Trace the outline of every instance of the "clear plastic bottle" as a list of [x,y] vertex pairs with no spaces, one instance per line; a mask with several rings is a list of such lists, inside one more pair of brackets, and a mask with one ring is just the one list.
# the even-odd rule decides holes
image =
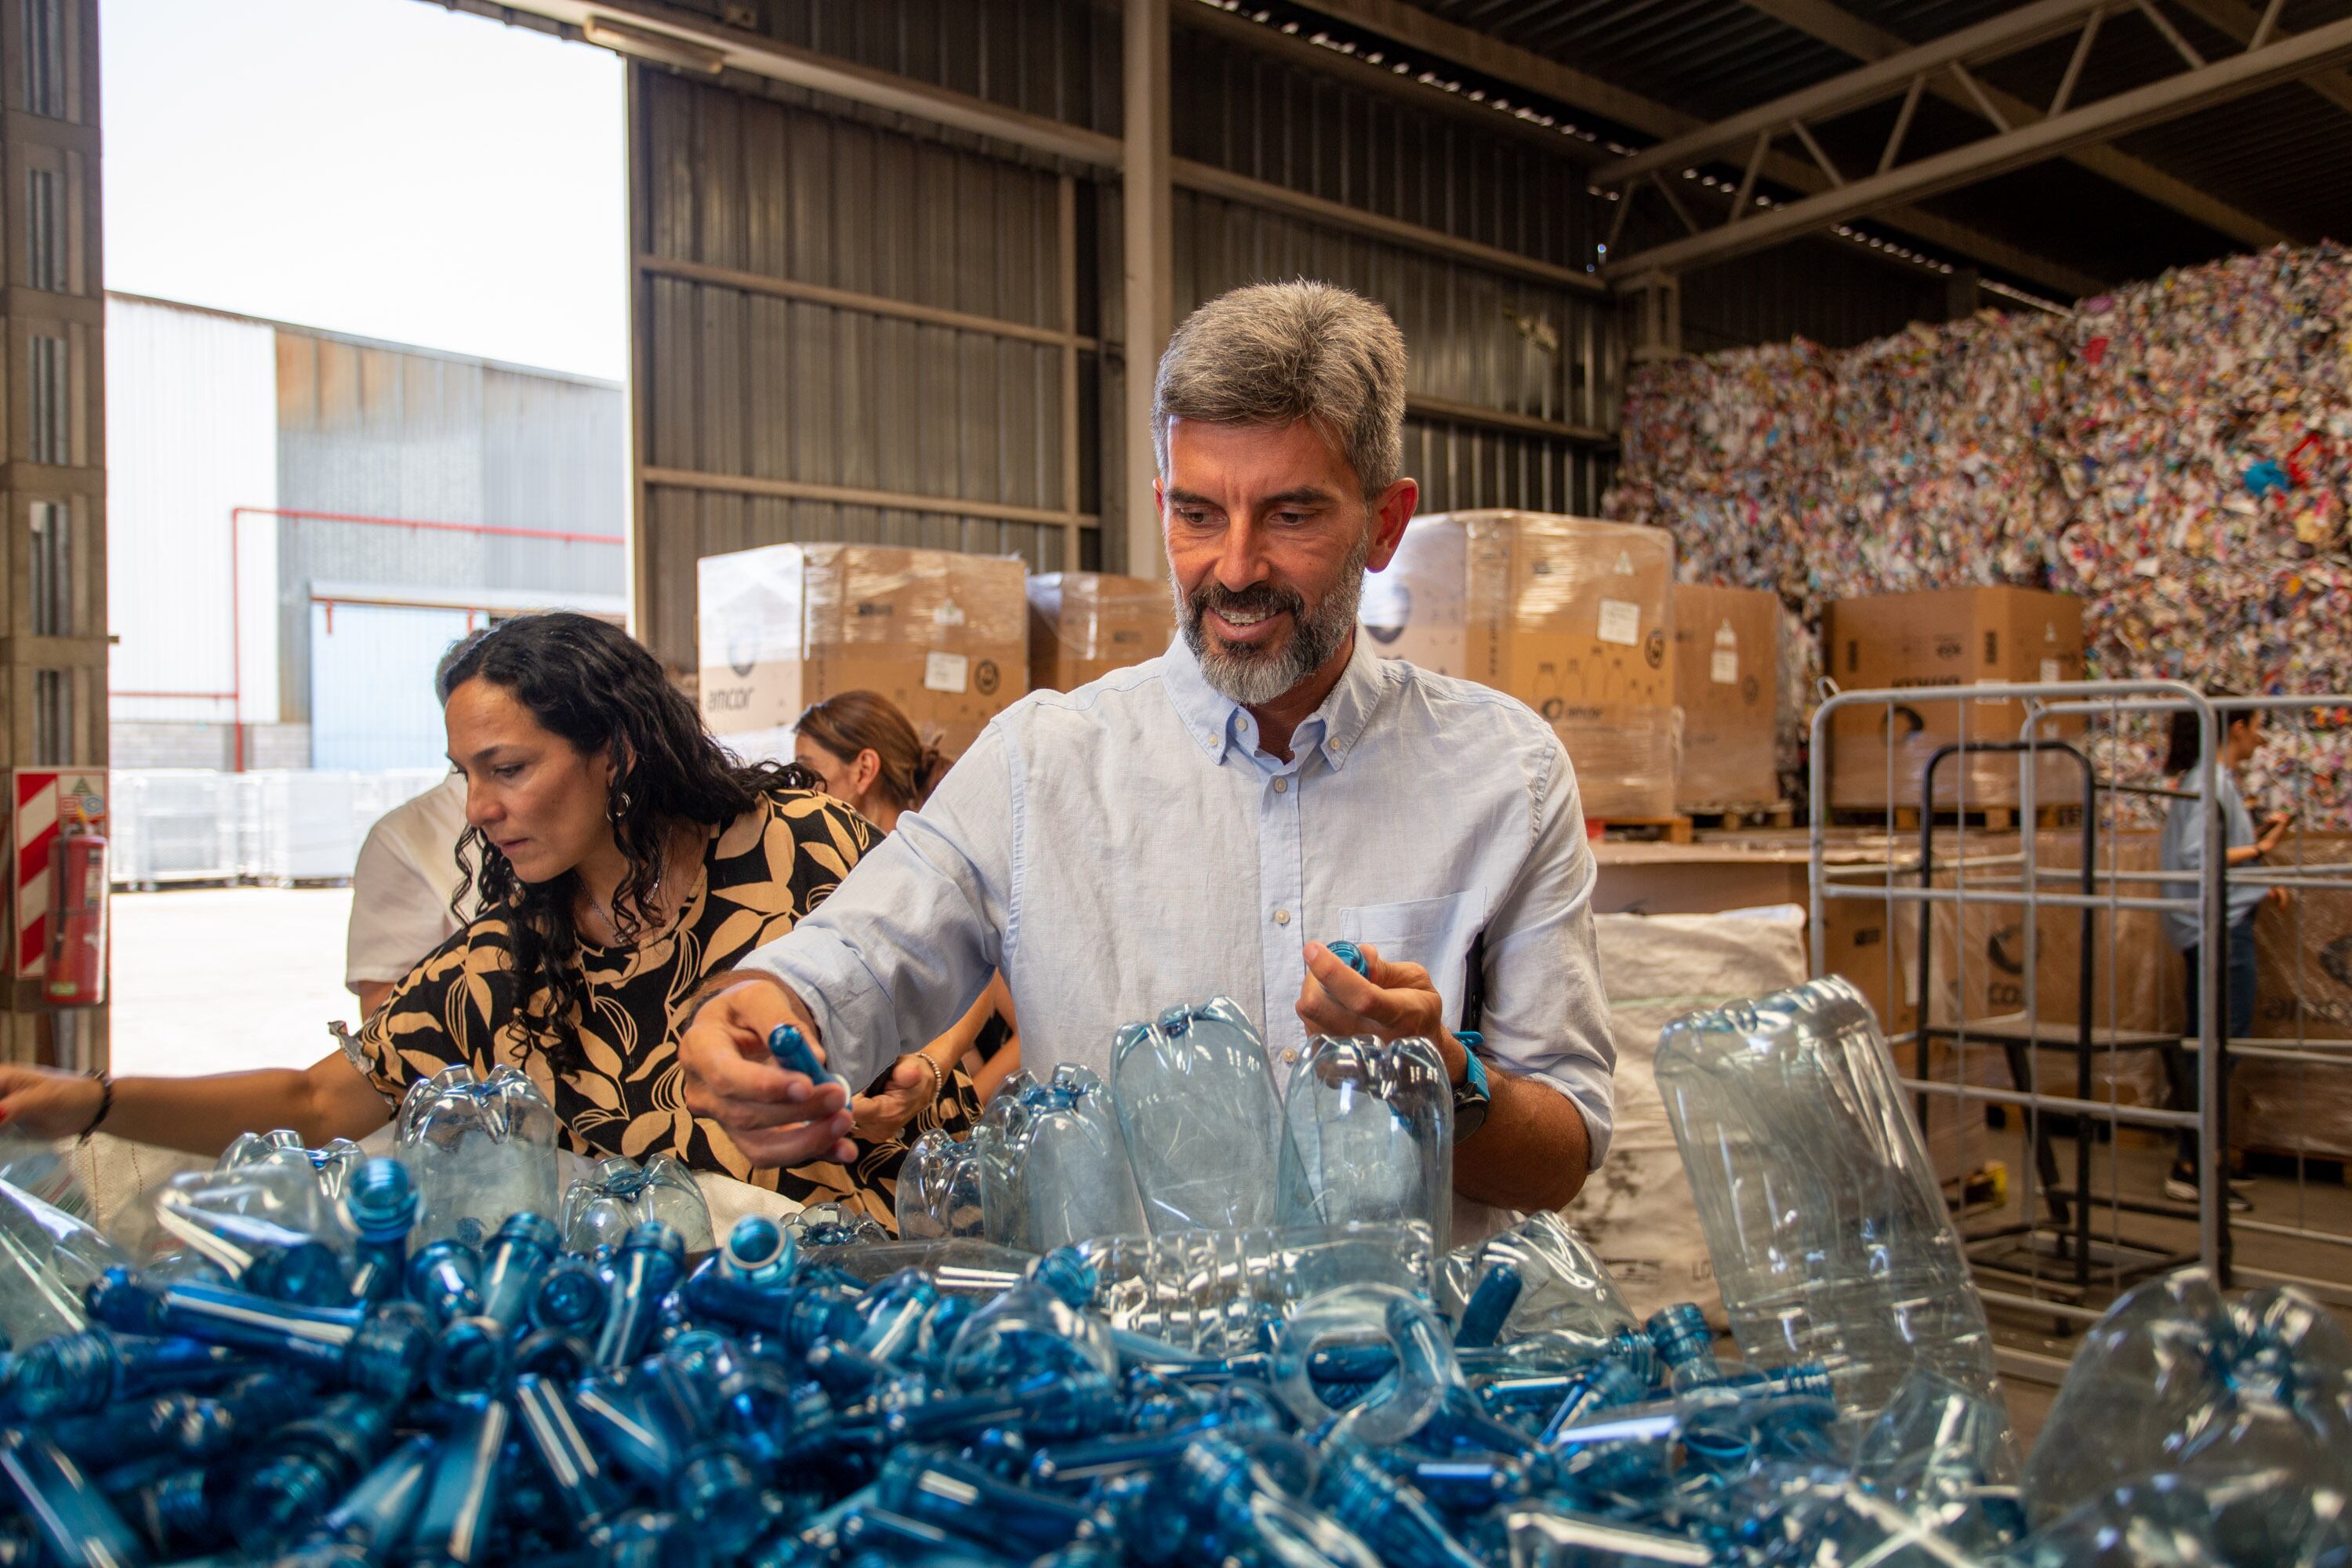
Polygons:
[[642,1164],[621,1156],[609,1156],[565,1187],[561,1223],[563,1246],[574,1250],[593,1251],[601,1247],[617,1247],[632,1227],[647,1220],[659,1220],[677,1232],[688,1252],[707,1252],[716,1245],[713,1225],[707,1202],[691,1173],[676,1157],[661,1152]]
[[987,1208],[983,1186],[983,1163],[996,1133],[992,1126],[982,1125],[960,1140],[937,1128],[925,1131],[912,1145],[901,1169],[896,1200],[896,1216],[902,1239],[982,1238],[988,1235]]
[[1114,1049],[1113,1083],[1118,1113],[1149,1226],[1153,1235],[1200,1228],[1224,1230],[1269,1226],[1276,1222],[1282,1111],[1262,1037],[1237,1004],[1221,996],[1195,1005],[1172,1007],[1153,1023],[1130,1024],[1119,1029]]
[[1447,1244],[1452,1212],[1453,1106],[1451,1088],[1437,1048],[1427,1040],[1315,1037],[1290,1074],[1285,1096],[1276,1223],[1287,1226],[1416,1220],[1428,1224],[1439,1247]]
[[1003,1158],[1015,1181],[1010,1206],[1016,1230],[1007,1244],[1041,1254],[1066,1245],[1103,1237],[1142,1234],[1147,1226],[1142,1204],[1112,1095],[1097,1074],[1076,1064],[1061,1063],[1049,1080],[1026,1094],[1029,1113],[1017,1142],[1004,1151]]
[[411,1245],[453,1237],[478,1247],[510,1214],[526,1211],[544,1215],[559,1214],[556,1152],[559,1123],[551,1103],[527,1075],[502,1064],[483,1079],[461,1063],[412,1085],[399,1110],[397,1152],[415,1177],[425,1209]]
[[71,1162],[57,1144],[32,1138],[13,1127],[0,1127],[0,1180],[74,1218],[87,1222],[92,1212],[89,1197],[73,1171]]
[[1114,1328],[1150,1335],[1186,1351],[1218,1356],[1259,1348],[1261,1330],[1311,1297],[1349,1283],[1382,1284],[1423,1296],[1430,1294],[1433,1250],[1428,1227],[1418,1223],[1182,1232],[1150,1237],[1118,1237],[1082,1244],[1076,1251],[1097,1275],[1092,1308]]
[[1496,1266],[1507,1263],[1518,1276],[1519,1291],[1496,1335],[1495,1343],[1505,1346],[1559,1331],[1603,1341],[1636,1327],[1636,1319],[1592,1249],[1556,1213],[1538,1211],[1484,1240],[1443,1254],[1433,1285],[1440,1308],[1459,1321],[1475,1293]]
[[0,1179],[0,1325],[18,1350],[57,1334],[79,1332],[89,1324],[84,1293],[110,1268],[129,1267],[131,1258],[81,1219]]
[[1876,1416],[1913,1365],[1927,1366],[1979,1396],[1997,1400],[1990,1335],[1960,1241],[1906,1108],[1886,1046],[1867,1004],[1848,982],[1832,977],[1721,1009],[1686,1015],[1662,1031],[1655,1073],[1697,1207],[1733,1332],[1747,1358],[1764,1365],[1816,1361],[1830,1369],[1843,1410],[1858,1422]]
[[2060,1513],[2111,1504],[2119,1487],[2158,1474],[2172,1477],[2222,1556],[2233,1563],[2352,1562],[2352,1519],[2338,1500],[2352,1495],[2352,1340],[2324,1306],[2293,1288],[2264,1288],[2226,1302],[2207,1271],[2191,1267],[2145,1282],[2122,1297],[2084,1337],[2023,1472],[2029,1517],[2045,1531]]

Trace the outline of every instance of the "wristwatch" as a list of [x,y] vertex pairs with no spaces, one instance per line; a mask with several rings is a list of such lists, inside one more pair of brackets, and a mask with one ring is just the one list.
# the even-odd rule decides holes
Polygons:
[[1454,1110],[1454,1140],[1457,1144],[1472,1136],[1485,1124],[1490,1106],[1489,1079],[1479,1053],[1484,1036],[1478,1031],[1462,1030],[1454,1034],[1465,1051],[1466,1068],[1464,1080],[1452,1086]]

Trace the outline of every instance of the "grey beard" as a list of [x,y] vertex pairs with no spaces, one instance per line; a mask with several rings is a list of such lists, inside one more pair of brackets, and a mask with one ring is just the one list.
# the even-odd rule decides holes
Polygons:
[[1370,538],[1369,529],[1349,555],[1330,595],[1309,614],[1293,610],[1293,635],[1278,648],[1269,651],[1219,646],[1202,624],[1216,585],[1212,578],[1188,600],[1179,596],[1177,610],[1182,635],[1209,685],[1226,699],[1245,707],[1266,705],[1299,686],[1344,646],[1357,618]]

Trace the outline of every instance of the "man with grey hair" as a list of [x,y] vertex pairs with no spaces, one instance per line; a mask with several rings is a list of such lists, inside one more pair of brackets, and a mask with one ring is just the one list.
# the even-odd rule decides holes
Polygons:
[[[1158,370],[1153,422],[1159,499],[1179,636],[1165,655],[1068,692],[1034,692],[994,721],[919,813],[908,816],[799,927],[714,985],[681,1044],[688,1110],[717,1121],[757,1164],[854,1158],[845,1092],[776,1067],[764,1046],[774,1024],[797,1022],[855,1085],[954,1022],[1001,968],[1023,1018],[1025,1066],[1042,1078],[1065,1060],[1109,1075],[1114,1031],[1175,1004],[1226,994],[1263,1025],[1274,1074],[1285,1082],[1311,1035],[1425,1037],[1436,1044],[1455,1088],[1457,1194],[1456,1232],[1492,1229],[1496,1212],[1565,1205],[1602,1157],[1611,1128],[1612,1058],[1590,909],[1593,868],[1570,762],[1549,727],[1514,698],[1372,655],[1354,625],[1364,573],[1390,564],[1419,497],[1402,468],[1406,345],[1382,309],[1339,288],[1304,281],[1239,289],[1202,306],[1178,329]],[[1368,973],[1357,973],[1318,938],[1358,943]]]

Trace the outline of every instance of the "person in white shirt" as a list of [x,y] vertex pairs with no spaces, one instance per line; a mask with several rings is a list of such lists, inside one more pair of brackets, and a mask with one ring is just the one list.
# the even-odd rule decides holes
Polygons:
[[466,825],[466,780],[454,772],[438,785],[393,809],[374,824],[362,847],[352,878],[352,900],[347,932],[346,987],[359,998],[362,1019],[374,1016],[399,980],[472,918],[478,899],[456,855]]
[[[1019,1010],[1026,1066],[1042,1079],[1065,1060],[1107,1073],[1117,1027],[1221,993],[1260,1022],[1278,1082],[1314,1035],[1431,1038],[1456,1087],[1456,1192],[1475,1203],[1523,1210],[1565,1205],[1603,1155],[1612,1128],[1613,1058],[1590,906],[1594,870],[1573,770],[1558,736],[1529,708],[1501,692],[1375,657],[1355,626],[1364,571],[1386,568],[1415,509],[1419,487],[1402,472],[1406,349],[1384,310],[1328,284],[1296,282],[1241,289],[1202,306],[1179,329],[1160,365],[1155,393],[1156,482],[1180,637],[1166,655],[1066,693],[1034,692],[998,717],[917,813],[908,815],[809,919],[712,981],[680,1047],[688,1110],[719,1123],[755,1163],[790,1165],[840,1151],[852,1123],[840,1089],[777,1067],[764,1046],[773,1025],[796,1022],[853,1083],[951,1026],[1001,968]],[[1319,941],[1346,937],[1365,949],[1370,977],[1355,973]],[[1455,1034],[1472,994],[1483,1040],[1475,1058]]]

